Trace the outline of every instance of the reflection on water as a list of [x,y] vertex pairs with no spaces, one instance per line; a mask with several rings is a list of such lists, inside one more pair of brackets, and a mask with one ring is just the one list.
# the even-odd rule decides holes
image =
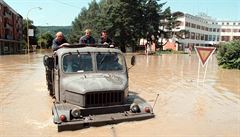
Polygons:
[[[209,60],[208,68],[204,82],[197,84],[198,64],[198,59],[196,55],[189,56],[173,54],[158,56],[151,56],[137,55],[136,65],[129,70],[129,89],[137,94],[153,105],[158,93],[159,96],[154,109],[156,117],[152,119],[135,122],[127,122],[114,125],[110,125],[99,127],[92,127],[87,129],[57,133],[57,127],[52,122],[51,112],[52,100],[48,95],[45,79],[45,72],[42,60],[43,54],[50,54],[50,52],[41,51],[43,52],[33,53],[29,55],[22,55],[0,56],[0,113],[0,136],[42,136],[50,137],[67,136],[115,136],[119,137],[132,136],[189,136],[240,136],[240,70],[225,70],[218,68],[215,56]],[[130,63],[131,54],[126,54],[128,65]],[[200,72],[201,76],[203,76],[203,72]]]
[[216,84],[216,89],[217,89],[221,92],[222,90],[232,92],[236,94],[240,95],[240,75],[239,70],[230,70],[222,69],[217,72],[217,80],[218,82]]

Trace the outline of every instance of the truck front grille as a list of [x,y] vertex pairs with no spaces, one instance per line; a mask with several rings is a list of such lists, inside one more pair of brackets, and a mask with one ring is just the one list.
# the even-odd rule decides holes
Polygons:
[[85,97],[87,98],[85,98],[86,104],[85,102],[86,107],[94,107],[103,106],[118,105],[123,104],[124,98],[124,92],[122,91],[109,91],[105,92],[93,92],[87,93]]

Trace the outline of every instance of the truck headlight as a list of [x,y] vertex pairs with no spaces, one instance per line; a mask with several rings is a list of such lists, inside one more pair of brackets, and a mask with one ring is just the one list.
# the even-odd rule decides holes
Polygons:
[[131,112],[136,113],[142,112],[141,111],[139,107],[138,104],[134,103],[132,104],[131,104],[130,108]]
[[76,108],[74,108],[73,110],[72,108],[71,115],[76,118],[81,116],[81,112],[80,109]]

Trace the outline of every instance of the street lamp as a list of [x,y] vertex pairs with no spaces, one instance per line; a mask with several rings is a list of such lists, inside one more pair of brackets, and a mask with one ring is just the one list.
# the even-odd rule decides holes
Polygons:
[[30,12],[30,11],[34,9],[38,9],[41,10],[43,8],[39,7],[34,7],[30,9],[29,9],[27,13],[27,40],[28,52],[28,54],[30,49],[29,48],[29,22],[28,24],[29,20],[28,16]]

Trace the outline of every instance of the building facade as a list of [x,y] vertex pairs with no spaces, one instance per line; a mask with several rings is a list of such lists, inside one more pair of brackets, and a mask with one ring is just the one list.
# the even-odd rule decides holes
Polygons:
[[[228,42],[236,39],[240,40],[240,20],[238,21],[219,21],[210,17],[203,13],[195,16],[186,13],[179,17],[178,20],[181,21],[181,25],[177,27],[174,31],[186,30],[187,32],[184,36],[183,34],[183,39],[178,39],[176,40],[182,48],[183,49],[187,48],[191,48],[191,49],[195,46],[217,46],[221,43]],[[178,49],[176,45],[176,50]]]
[[6,3],[2,0],[0,0],[0,55],[9,54],[16,54],[21,52],[23,47],[23,20],[22,16],[15,11]]

